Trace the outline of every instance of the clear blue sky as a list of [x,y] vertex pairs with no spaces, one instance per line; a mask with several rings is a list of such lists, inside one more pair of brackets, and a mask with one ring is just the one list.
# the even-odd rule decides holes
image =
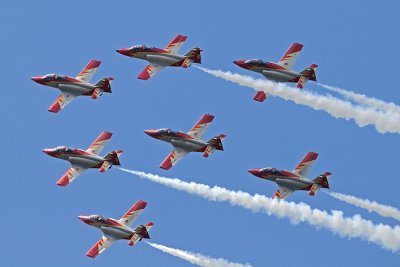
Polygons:
[[[254,91],[210,76],[194,68],[187,69],[167,68],[148,81],[137,80],[137,75],[146,65],[144,61],[132,60],[117,53],[115,49],[141,44],[163,47],[177,34],[189,35],[183,53],[197,45],[203,49],[203,66],[257,76],[240,69],[231,62],[236,59],[259,58],[276,62],[292,42],[301,42],[305,46],[294,67],[300,70],[312,63],[320,64],[317,70],[319,81],[399,103],[399,2],[395,1],[305,1],[196,1],[114,1],[107,3],[99,1],[23,1],[2,1],[1,30],[1,68],[2,94],[0,107],[2,151],[1,161],[0,226],[2,233],[0,256],[3,266],[108,266],[113,265],[136,266],[191,266],[181,260],[160,252],[142,242],[132,249],[125,241],[120,241],[94,260],[85,256],[86,251],[101,237],[100,232],[80,222],[76,216],[83,214],[100,214],[118,219],[138,198],[150,203],[137,222],[144,223],[150,220],[156,224],[151,233],[154,242],[239,262],[248,262],[256,266],[350,266],[392,266],[399,262],[399,256],[358,239],[348,240],[305,224],[294,226],[287,220],[254,213],[225,203],[214,203],[143,180],[114,169],[104,174],[90,169],[65,189],[54,184],[68,167],[68,163],[45,155],[41,149],[63,145],[86,148],[101,131],[109,130],[115,134],[104,151],[123,148],[122,167],[255,193],[273,195],[276,185],[249,175],[247,169],[268,166],[292,169],[307,151],[317,151],[320,156],[312,171],[312,176],[331,170],[331,187],[336,191],[355,195],[399,207],[399,134],[378,134],[373,127],[358,128],[352,121],[338,120],[324,113],[272,97],[262,104],[252,101]],[[144,134],[145,129],[168,127],[186,131],[205,113],[212,113],[216,117],[205,138],[221,133],[227,134],[224,153],[215,152],[208,160],[197,154],[191,154],[168,172],[159,169],[158,165],[170,151],[171,147]],[[36,84],[29,77],[51,73],[75,76],[91,58],[103,61],[93,80],[113,75],[113,92],[95,101],[82,97],[56,115],[46,111],[58,94],[56,90]],[[341,203],[322,193],[311,199],[304,191],[292,195],[291,200],[298,202],[303,201],[316,208],[343,210],[348,217],[358,213],[376,223],[383,222],[394,226],[396,222]],[[308,84],[306,89],[325,93],[322,88]]]

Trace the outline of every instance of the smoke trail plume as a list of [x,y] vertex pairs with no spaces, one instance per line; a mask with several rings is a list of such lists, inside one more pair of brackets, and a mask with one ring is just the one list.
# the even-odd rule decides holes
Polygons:
[[390,114],[370,108],[355,106],[351,103],[331,96],[324,96],[290,87],[282,83],[276,83],[263,79],[255,79],[251,77],[218,70],[212,70],[196,66],[198,68],[209,74],[232,82],[240,85],[250,87],[258,91],[264,91],[265,93],[280,97],[286,100],[290,100],[296,103],[310,107],[316,110],[322,110],[334,117],[348,120],[353,119],[360,128],[368,125],[374,125],[376,129],[379,133],[400,133],[400,114]]
[[206,267],[249,267],[253,266],[247,263],[243,264],[230,262],[224,259],[220,258],[216,259],[200,254],[173,248],[153,243],[146,242],[151,246],[164,252],[182,259],[196,265]]
[[400,210],[394,207],[380,204],[374,201],[371,201],[367,199],[363,199],[359,198],[349,195],[333,192],[329,192],[323,191],[325,192],[331,196],[337,199],[353,205],[367,210],[370,212],[375,212],[384,217],[390,217],[400,221]]
[[297,203],[274,199],[259,194],[251,195],[245,192],[229,190],[225,188],[217,186],[211,187],[207,185],[182,181],[176,178],[172,179],[152,174],[120,168],[120,170],[130,173],[142,178],[182,191],[199,196],[210,201],[223,202],[228,202],[233,205],[242,207],[250,210],[254,212],[261,212],[281,218],[287,218],[294,224],[305,222],[318,228],[324,228],[342,237],[355,238],[359,238],[376,244],[395,253],[400,250],[400,226],[390,227],[392,226],[381,224],[375,224],[368,220],[363,219],[359,214],[349,217],[344,217],[342,211],[332,210],[330,213],[316,209],[313,209],[308,205],[304,203]]
[[328,90],[339,94],[343,96],[348,99],[358,103],[362,105],[370,107],[387,112],[389,112],[400,113],[400,106],[399,106],[392,102],[388,102],[375,98],[366,96],[366,95],[355,93],[355,92],[336,87],[324,84],[318,83],[316,83],[320,86]]

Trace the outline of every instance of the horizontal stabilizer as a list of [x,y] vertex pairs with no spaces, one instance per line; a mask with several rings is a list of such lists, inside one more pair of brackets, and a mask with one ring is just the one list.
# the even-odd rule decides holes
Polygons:
[[208,145],[205,150],[203,154],[203,157],[208,157],[215,151],[215,147]]

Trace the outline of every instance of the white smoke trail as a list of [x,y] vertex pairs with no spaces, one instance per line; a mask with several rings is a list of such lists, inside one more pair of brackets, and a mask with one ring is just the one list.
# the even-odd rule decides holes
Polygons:
[[376,244],[395,253],[400,250],[400,226],[390,227],[392,226],[381,224],[375,224],[368,220],[363,219],[359,214],[350,217],[344,217],[342,211],[332,210],[330,213],[316,209],[313,209],[308,205],[304,203],[297,203],[274,199],[259,194],[251,195],[245,192],[229,190],[218,186],[211,187],[207,185],[182,181],[176,178],[172,179],[152,174],[120,168],[120,170],[133,174],[137,176],[166,186],[172,188],[202,197],[210,201],[225,202],[251,210],[254,212],[263,212],[269,215],[273,215],[279,218],[288,218],[294,224],[302,222],[306,222],[318,228],[325,228],[343,237],[354,238],[359,238]]
[[199,266],[208,267],[249,267],[253,266],[247,263],[243,264],[230,262],[224,259],[220,258],[216,259],[200,254],[173,248],[153,243],[146,242],[151,246],[164,252],[174,256],[178,257],[191,263]]
[[374,125],[376,129],[379,133],[400,133],[400,114],[388,114],[374,109],[357,106],[355,106],[351,103],[331,96],[324,96],[290,87],[282,83],[276,83],[263,79],[255,79],[251,77],[218,70],[212,70],[196,66],[198,68],[205,72],[215,76],[235,83],[244,86],[250,87],[258,91],[263,91],[269,94],[277,96],[287,100],[291,100],[297,104],[301,104],[312,108],[316,110],[322,110],[334,117],[348,120],[353,119],[360,128],[368,125]]
[[390,217],[400,221],[400,210],[394,207],[380,204],[374,201],[371,201],[367,199],[363,199],[359,198],[349,195],[333,192],[329,192],[323,191],[325,192],[331,196],[337,199],[353,205],[367,210],[370,212],[375,212],[384,217]]
[[316,84],[328,90],[339,94],[350,100],[354,101],[360,104],[374,108],[378,110],[381,110],[387,112],[391,112],[400,113],[400,106],[399,106],[392,102],[387,102],[376,98],[365,96],[367,95],[361,94],[355,93],[355,92],[336,87],[324,84],[318,83]]

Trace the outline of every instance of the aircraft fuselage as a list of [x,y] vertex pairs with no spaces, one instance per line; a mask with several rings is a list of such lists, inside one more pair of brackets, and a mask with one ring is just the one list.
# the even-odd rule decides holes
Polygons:
[[135,232],[135,230],[128,226],[123,224],[112,218],[105,218],[99,215],[92,215],[88,216],[79,216],[79,219],[89,225],[97,228],[101,230],[105,236],[110,237],[116,239],[125,239],[129,240]]
[[34,77],[31,79],[43,85],[48,86],[59,89],[62,91],[67,91],[72,93],[75,95],[84,95],[86,94],[91,95],[91,92],[96,88],[94,84],[83,82],[74,78],[68,76],[53,74],[48,74],[41,77]]
[[266,168],[262,169],[257,169],[249,170],[249,172],[258,177],[262,179],[268,180],[274,182],[280,186],[286,187],[294,191],[297,190],[309,190],[314,183],[314,181],[308,179],[298,175],[286,170],[279,170],[275,168]]
[[158,48],[153,47],[149,47],[138,45],[140,46],[134,46],[130,48],[122,49],[117,50],[117,52],[130,57],[145,60],[154,64],[158,64],[164,66],[175,66],[180,67],[186,58],[185,56],[177,54],[171,53],[170,51]]
[[278,82],[297,82],[301,75],[302,74],[287,69],[277,64],[271,62],[267,62],[260,60],[238,60],[233,62],[242,68],[257,72],[263,75],[268,79]]
[[154,138],[170,143],[175,147],[181,148],[188,151],[197,152],[203,152],[209,144],[208,142],[198,139],[194,137],[183,132],[175,131],[168,129],[162,129],[158,130],[149,130],[145,131],[146,133]]
[[100,168],[104,161],[105,161],[103,157],[93,154],[81,149],[65,147],[59,147],[51,149],[44,149],[43,151],[47,154],[53,157],[68,161],[73,165],[78,165],[87,168]]

